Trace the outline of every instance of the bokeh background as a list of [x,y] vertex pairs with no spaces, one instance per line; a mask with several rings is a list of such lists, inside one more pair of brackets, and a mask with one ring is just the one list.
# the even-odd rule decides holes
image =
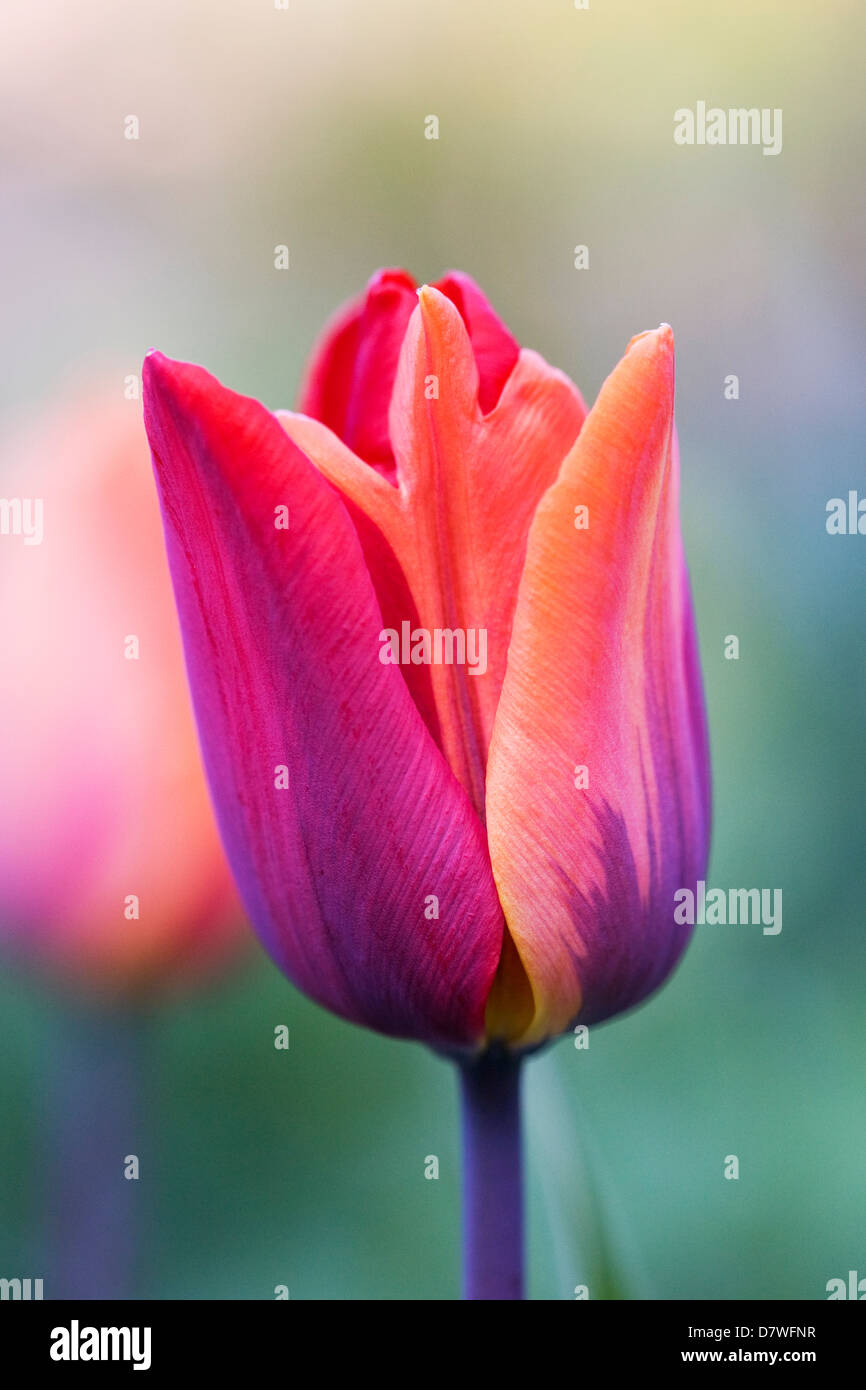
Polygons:
[[[715,763],[715,831],[709,883],[783,889],[783,932],[699,927],[683,965],[660,995],[632,1015],[593,1031],[588,1052],[563,1040],[526,1071],[532,1295],[567,1300],[582,1282],[594,1297],[822,1299],[828,1279],[866,1268],[866,1030],[864,1026],[866,538],[826,535],[826,500],[866,486],[864,462],[864,9],[857,1],[590,0],[526,0],[288,0],[79,0],[7,0],[0,12],[0,156],[3,166],[1,423],[31,419],[94,373],[113,375],[119,396],[149,346],[205,364],[229,385],[277,407],[293,403],[306,354],[324,319],[380,265],[403,264],[423,281],[458,266],[478,279],[517,337],[573,376],[590,401],[633,333],[668,320],[676,333],[684,531],[694,581]],[[280,1283],[296,1298],[454,1298],[458,1288],[458,1148],[455,1085],[446,1065],[420,1048],[367,1035],[312,1007],[257,953],[215,985],[163,1003],[152,1015],[139,1203],[146,1216],[136,1292],[147,1298],[269,1298]],[[43,1179],[40,1136],[59,998],[36,978],[6,968],[0,991],[0,1275],[39,1274]],[[783,109],[784,149],[675,147],[672,112],[698,102]],[[290,246],[290,270],[274,270],[274,245]],[[575,244],[589,245],[589,270],[573,269]],[[724,400],[724,377],[739,375],[740,400]],[[273,1028],[290,1027],[290,1050],[275,1051]],[[726,635],[739,636],[740,660],[723,659]],[[722,1177],[727,1154],[739,1156],[739,1181]],[[426,115],[439,116],[439,141],[423,138]],[[440,1157],[439,1181],[423,1178],[428,1154]],[[129,114],[140,119],[140,139],[123,138]]]

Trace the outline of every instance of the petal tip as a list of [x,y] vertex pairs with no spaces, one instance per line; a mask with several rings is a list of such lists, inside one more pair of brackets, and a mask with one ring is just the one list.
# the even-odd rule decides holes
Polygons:
[[380,290],[396,287],[412,289],[416,287],[414,279],[409,272],[400,267],[380,267],[370,278],[367,284],[366,293],[370,294]]
[[422,322],[426,329],[440,335],[457,332],[465,339],[467,351],[471,351],[468,333],[462,316],[456,304],[435,285],[425,284],[417,288],[418,302]]
[[635,352],[648,356],[655,351],[662,357],[673,357],[674,347],[674,335],[670,324],[663,322],[655,329],[647,330],[636,335],[629,341],[626,350],[626,354],[631,354]]
[[671,325],[666,322],[661,322],[656,332],[657,343],[667,352],[673,353],[674,345],[674,335]]
[[145,355],[142,367],[142,385],[146,396],[157,389],[169,379],[174,362],[157,348],[150,348]]
[[641,380],[656,382],[656,389],[663,391],[665,398],[671,398],[674,386],[675,364],[674,336],[671,326],[662,322],[658,328],[645,331],[631,338],[620,364],[630,378],[636,371]]

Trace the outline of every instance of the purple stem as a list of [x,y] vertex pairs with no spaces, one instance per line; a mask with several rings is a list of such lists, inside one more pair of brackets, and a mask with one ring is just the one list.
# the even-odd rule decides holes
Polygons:
[[[47,1251],[44,1292],[45,1299],[127,1299],[135,1296],[139,1225],[140,1188],[148,1180],[148,1156],[142,1152],[140,1113],[143,1053],[147,1030],[143,1016],[95,1008],[91,1011],[69,1009],[59,1021],[55,1053],[44,1091],[44,1124],[47,1146]],[[141,1180],[125,1177],[126,1159],[135,1154],[141,1166]]]
[[524,1296],[523,1205],[520,1106],[520,1058],[493,1049],[474,1061],[461,1064],[463,1149],[464,1296],[467,1300],[521,1300]]

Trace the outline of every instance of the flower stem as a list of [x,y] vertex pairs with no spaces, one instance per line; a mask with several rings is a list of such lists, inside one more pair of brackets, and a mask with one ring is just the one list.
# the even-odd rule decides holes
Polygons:
[[139,1226],[139,1181],[124,1174],[132,1169],[126,1160],[135,1155],[148,1177],[147,1160],[141,1149],[140,1107],[146,1020],[137,1013],[69,1007],[59,1020],[55,1054],[45,1093],[45,1138],[48,1148],[46,1299],[127,1299],[135,1296]]
[[472,1300],[521,1300],[524,1296],[523,1205],[520,1106],[520,1059],[503,1051],[490,1050],[478,1059],[461,1064],[463,1146],[464,1299]]

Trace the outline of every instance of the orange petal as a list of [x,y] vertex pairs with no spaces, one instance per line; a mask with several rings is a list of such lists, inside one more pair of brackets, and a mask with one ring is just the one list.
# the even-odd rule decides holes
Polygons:
[[[635,1004],[665,979],[685,945],[688,929],[674,923],[674,890],[694,883],[705,867],[709,821],[706,733],[688,586],[678,525],[678,464],[673,436],[673,340],[669,327],[634,338],[624,358],[606,383],[556,481],[541,501],[530,535],[505,677],[491,745],[487,778],[488,835],[497,887],[525,977],[512,964],[497,984],[488,1011],[488,1027],[525,1046],[560,1032],[576,1020],[594,1022]],[[577,529],[577,507],[588,507],[588,529]],[[588,787],[577,788],[579,766],[588,769]]]
[[[380,550],[393,557],[408,586],[402,617],[428,631],[456,629],[486,643],[486,663],[445,664],[423,668],[432,685],[435,720],[427,719],[450,764],[483,817],[485,767],[492,728],[507,661],[508,644],[529,527],[538,501],[552,482],[584,419],[586,410],[576,387],[533,352],[522,350],[493,410],[484,416],[478,402],[478,370],[467,330],[456,306],[440,291],[425,285],[406,333],[390,408],[390,436],[397,464],[396,488],[363,464],[325,427],[296,415],[280,414],[284,427],[335,486],[369,519],[381,544],[374,546],[361,536],[383,608],[393,615],[389,626],[399,629],[392,578],[381,569]],[[403,668],[423,713],[423,701],[416,692],[416,667]]]

